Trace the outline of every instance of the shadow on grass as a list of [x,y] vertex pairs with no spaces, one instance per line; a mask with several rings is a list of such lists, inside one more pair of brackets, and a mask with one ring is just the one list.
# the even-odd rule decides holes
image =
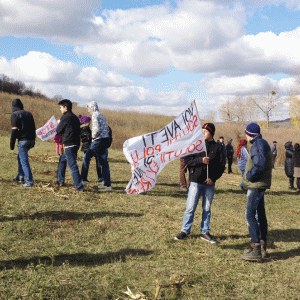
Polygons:
[[71,254],[64,254],[54,255],[53,257],[47,256],[39,256],[28,259],[21,258],[12,260],[4,261],[0,261],[0,269],[24,269],[29,266],[32,265],[36,266],[41,264],[46,265],[50,265],[58,267],[63,265],[80,266],[97,266],[109,263],[120,261],[125,262],[127,257],[138,256],[146,256],[154,253],[151,251],[140,249],[122,249],[116,252],[109,252],[102,254],[79,253]]
[[0,222],[19,220],[28,219],[32,220],[41,219],[46,219],[50,221],[56,221],[77,220],[81,220],[86,221],[101,218],[106,216],[117,217],[140,217],[144,215],[140,213],[113,212],[104,212],[86,213],[82,213],[67,211],[49,211],[51,212],[34,213],[36,214],[28,215],[8,216],[4,216],[0,217]]

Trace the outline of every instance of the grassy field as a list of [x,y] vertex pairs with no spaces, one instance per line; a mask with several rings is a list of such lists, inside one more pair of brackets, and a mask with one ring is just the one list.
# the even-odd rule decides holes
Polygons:
[[[84,193],[74,193],[72,180],[68,170],[66,180],[68,186],[59,188],[55,186],[58,160],[55,155],[54,143],[37,142],[36,147],[29,152],[35,183],[31,190],[12,182],[17,170],[16,151],[9,151],[9,138],[1,136],[0,141],[0,226],[0,299],[125,299],[129,297],[123,293],[129,287],[134,293],[142,292],[150,299],[154,299],[156,284],[167,284],[160,291],[158,299],[300,299],[300,196],[288,189],[288,181],[282,168],[276,168],[273,173],[272,189],[266,193],[266,211],[269,224],[270,258],[261,263],[244,262],[240,258],[249,241],[248,231],[244,216],[246,197],[239,189],[240,175],[235,164],[232,175],[224,174],[216,186],[216,193],[212,208],[211,233],[220,241],[215,246],[200,239],[201,206],[197,210],[190,238],[185,241],[175,241],[173,237],[180,232],[187,193],[179,191],[179,161],[169,163],[159,176],[157,185],[149,192],[136,196],[129,196],[123,191],[130,178],[130,167],[121,151],[114,149],[109,150],[109,161],[111,169],[113,190],[109,192],[97,190],[95,162],[91,164],[88,184]],[[81,152],[78,165],[82,163]]]

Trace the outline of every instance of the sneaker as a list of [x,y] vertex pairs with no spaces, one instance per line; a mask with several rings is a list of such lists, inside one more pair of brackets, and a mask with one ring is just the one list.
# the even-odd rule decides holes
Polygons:
[[101,185],[97,187],[100,189],[111,190],[112,190],[112,187],[110,186]]
[[30,183],[27,182],[23,184],[23,187],[27,188],[31,188],[33,185],[34,184]]
[[13,179],[13,181],[21,184],[22,183],[24,183],[24,178],[20,177],[17,176],[17,177]]
[[104,179],[102,178],[98,178],[97,182],[100,182],[98,183],[103,182],[104,182]]
[[205,240],[206,241],[211,243],[215,243],[217,242],[214,238],[213,236],[208,233],[204,233],[206,234],[201,234],[201,239]]
[[188,235],[184,232],[180,232],[180,234],[179,234],[175,237],[173,238],[176,240],[184,240],[188,238]]
[[60,154],[56,154],[58,155],[56,156],[60,158]]
[[83,180],[82,179],[82,184],[83,186],[87,185],[88,181],[86,180],[87,181]]

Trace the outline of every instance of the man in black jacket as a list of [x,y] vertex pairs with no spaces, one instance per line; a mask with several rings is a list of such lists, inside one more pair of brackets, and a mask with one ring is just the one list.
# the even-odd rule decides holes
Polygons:
[[232,144],[232,138],[228,138],[228,142],[226,146],[226,150],[228,163],[228,174],[232,173],[232,167],[234,151]]
[[183,223],[180,234],[175,237],[176,240],[182,240],[187,238],[190,233],[193,222],[194,216],[201,194],[203,195],[202,205],[203,209],[202,213],[201,232],[201,237],[202,239],[211,243],[216,243],[216,241],[210,233],[210,228],[211,206],[215,190],[215,183],[217,179],[221,177],[224,171],[223,152],[222,145],[215,142],[213,138],[215,131],[215,126],[211,123],[207,123],[202,126],[206,144],[206,152],[191,155],[186,157],[185,160],[190,172],[190,184],[185,213],[184,212]]
[[12,103],[12,107],[11,124],[12,128],[10,144],[10,149],[14,151],[15,143],[16,139],[18,139],[18,173],[17,177],[13,179],[15,182],[22,183],[24,182],[24,176],[26,177],[26,181],[22,186],[28,188],[32,187],[34,182],[33,177],[30,166],[28,156],[28,151],[34,147],[35,143],[36,131],[34,119],[31,113],[24,110],[23,105],[20,99],[15,99]]
[[59,162],[57,174],[57,181],[60,186],[64,185],[66,165],[68,164],[72,177],[76,187],[76,191],[82,191],[84,190],[81,177],[79,171],[77,163],[77,153],[80,146],[80,122],[78,118],[72,111],[72,103],[69,99],[64,99],[59,102],[60,108],[62,115],[59,125],[57,127],[57,133],[62,136],[62,141],[64,145],[65,151],[61,156]]

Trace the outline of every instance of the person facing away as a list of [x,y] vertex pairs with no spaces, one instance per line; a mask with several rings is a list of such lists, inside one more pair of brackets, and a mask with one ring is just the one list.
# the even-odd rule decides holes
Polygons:
[[272,163],[272,167],[273,169],[275,165],[275,161],[277,156],[277,141],[273,141],[273,144],[271,146],[271,150],[273,159]]
[[285,167],[285,173],[286,175],[289,179],[289,189],[293,190],[297,190],[296,189],[294,186],[294,164],[293,159],[294,153],[294,149],[291,141],[287,141],[284,146],[286,150]]
[[[81,125],[80,126],[81,149],[81,150],[85,155],[88,149],[89,149],[92,142],[92,135],[90,127],[91,118],[89,116],[85,115],[79,115],[78,117],[80,121]],[[96,168],[98,177],[98,181],[96,182],[101,182],[103,181],[102,174],[101,166],[100,162],[97,161],[97,157],[95,155],[96,161]]]
[[215,132],[215,126],[211,123],[207,123],[202,126],[206,147],[207,153],[203,152],[191,155],[185,157],[185,161],[190,171],[190,185],[186,205],[186,209],[183,218],[183,222],[181,231],[175,238],[175,240],[183,240],[187,238],[190,233],[193,222],[194,216],[199,200],[202,194],[202,211],[201,234],[201,239],[211,243],[216,243],[215,238],[210,233],[210,229],[211,207],[215,191],[215,182],[222,176],[224,169],[222,145],[214,141],[213,137]]
[[[12,103],[11,128],[12,126],[10,144],[10,149],[14,150],[16,140],[18,140],[18,172],[17,176],[12,180],[18,183],[23,183],[23,187],[30,188],[33,186],[34,182],[28,156],[28,151],[35,146],[36,130],[34,118],[30,112],[24,110],[23,104],[20,99],[14,99]],[[24,177],[26,178],[26,182],[24,184]]]
[[228,142],[226,146],[226,151],[228,163],[228,174],[232,173],[232,167],[234,151],[232,144],[232,138],[228,138]]
[[295,143],[294,148],[293,162],[294,168],[294,176],[296,179],[297,188],[297,192],[300,192],[300,147],[299,143]]
[[223,153],[223,162],[225,166],[226,164],[226,147],[224,141],[224,137],[222,136],[220,136],[218,142],[219,143],[222,145]]
[[243,185],[243,178],[245,170],[246,164],[248,157],[249,154],[247,148],[247,140],[243,139],[239,141],[239,144],[237,148],[237,159],[238,167],[240,170],[242,174],[242,181],[240,185],[241,189],[244,190]]
[[265,209],[265,203],[264,198],[265,190],[270,188],[272,175],[272,155],[270,147],[267,141],[262,138],[259,125],[255,123],[249,123],[245,130],[247,141],[252,144],[245,169],[244,178],[244,188],[247,189],[247,199],[246,212],[245,214],[251,240],[250,248],[245,250],[245,254],[241,258],[245,260],[256,261],[260,261],[267,256],[266,250],[267,246],[267,236],[268,226]]
[[72,103],[69,99],[64,99],[58,102],[62,116],[60,122],[57,127],[57,133],[61,135],[65,151],[60,157],[57,173],[57,181],[60,186],[63,186],[65,182],[65,176],[66,166],[68,165],[70,171],[75,185],[76,187],[76,191],[80,192],[84,190],[79,170],[77,163],[77,153],[79,149],[80,145],[80,122],[78,118],[72,111]]
[[110,170],[107,158],[108,154],[108,149],[111,143],[109,126],[107,124],[105,116],[99,112],[97,102],[93,101],[88,104],[88,109],[92,116],[92,143],[86,153],[83,160],[81,175],[85,185],[87,182],[88,173],[90,161],[93,156],[96,156],[97,161],[101,163],[102,169],[102,174],[104,181],[104,185],[97,186],[100,189],[110,190],[112,189],[111,185]]

